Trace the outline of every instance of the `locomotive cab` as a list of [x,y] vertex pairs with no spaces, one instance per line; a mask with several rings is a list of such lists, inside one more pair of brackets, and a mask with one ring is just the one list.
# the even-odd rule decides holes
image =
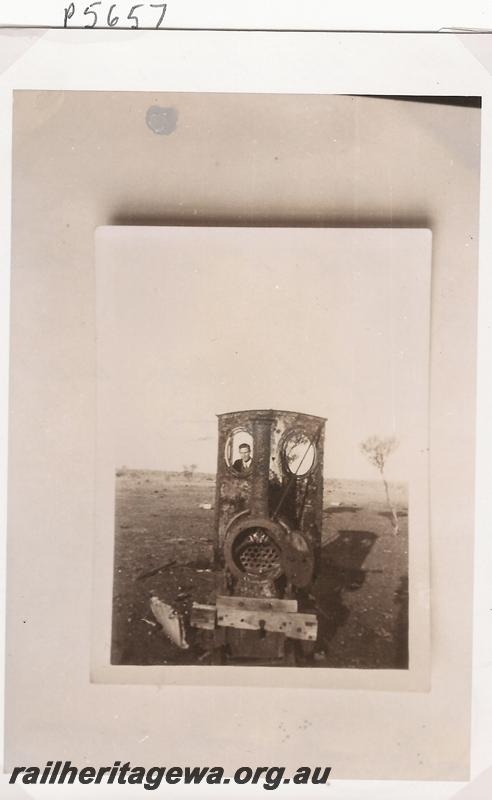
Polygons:
[[[216,641],[224,659],[230,663],[293,663],[292,654],[299,651],[294,642],[302,643],[303,652],[313,649],[317,634],[317,619],[309,603],[309,589],[314,579],[321,543],[323,492],[323,454],[325,418],[300,413],[270,410],[249,410],[218,415],[218,455],[215,511],[215,559],[217,574],[217,596],[212,618]],[[202,610],[197,609],[194,623],[196,627],[211,627],[211,615],[204,624]]]

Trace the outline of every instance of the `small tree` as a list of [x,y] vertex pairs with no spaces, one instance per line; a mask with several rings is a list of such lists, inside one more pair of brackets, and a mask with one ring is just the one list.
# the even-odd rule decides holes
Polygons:
[[190,466],[191,478],[193,479],[194,474],[197,468],[197,464],[191,464]]
[[370,463],[378,469],[384,486],[387,503],[391,513],[393,530],[395,534],[399,534],[399,529],[398,518],[396,508],[391,499],[387,479],[386,481],[385,469],[388,457],[396,450],[399,445],[397,438],[393,436],[387,437],[371,436],[360,444],[360,450],[368,459]]

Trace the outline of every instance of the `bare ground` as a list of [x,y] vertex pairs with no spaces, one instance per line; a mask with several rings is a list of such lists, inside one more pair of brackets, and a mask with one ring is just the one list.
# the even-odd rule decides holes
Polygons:
[[[113,612],[112,663],[145,665],[207,663],[207,652],[199,635],[191,628],[188,633],[190,649],[181,651],[166,638],[150,612],[149,601],[154,594],[181,612],[187,621],[192,602],[213,603],[215,598],[215,577],[213,571],[214,511],[200,509],[200,504],[214,504],[215,483],[212,476],[198,475],[189,481],[176,474],[151,471],[122,470],[116,478],[116,514]],[[406,668],[408,659],[408,511],[405,485],[393,484],[390,488],[399,513],[400,533],[394,536],[381,482],[328,480],[325,484],[321,560],[312,592],[319,622],[318,638],[314,660],[308,665],[321,667]]]

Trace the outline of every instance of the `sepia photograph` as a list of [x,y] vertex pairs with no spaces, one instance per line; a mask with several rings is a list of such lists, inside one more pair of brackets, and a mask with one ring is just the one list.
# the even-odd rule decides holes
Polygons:
[[106,537],[114,537],[110,665],[191,665],[307,667],[320,669],[409,670],[409,599],[412,592],[428,592],[425,556],[409,570],[409,547],[424,554],[428,539],[426,504],[431,237],[428,229],[202,228],[198,227],[99,228],[96,241],[101,449],[112,439],[105,468],[112,469],[114,518]]

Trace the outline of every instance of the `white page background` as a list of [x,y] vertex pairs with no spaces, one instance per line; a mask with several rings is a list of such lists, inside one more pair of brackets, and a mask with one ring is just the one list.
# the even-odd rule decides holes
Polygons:
[[[2,182],[1,211],[2,231],[9,232],[11,88],[121,89],[191,91],[310,91],[390,94],[419,93],[481,94],[484,98],[483,120],[481,221],[489,220],[492,212],[490,152],[492,118],[488,109],[491,93],[491,79],[487,70],[469,51],[459,37],[446,37],[442,43],[428,36],[417,54],[409,37],[390,37],[383,50],[356,36],[345,38],[336,53],[327,53],[323,43],[307,37],[265,35],[254,42],[254,59],[243,59],[248,34],[236,34],[226,41],[193,33],[166,38],[166,49],[155,35],[123,34],[108,39],[106,34],[90,34],[90,47],[85,33],[64,34],[48,33],[41,38],[0,77],[0,99],[4,123],[0,142]],[[489,417],[492,398],[489,358],[492,347],[492,327],[489,322],[492,305],[492,276],[487,268],[492,252],[492,240],[486,224],[481,224],[480,243],[479,394],[475,601],[475,641],[473,751],[472,775],[477,776],[489,766],[492,650],[489,619],[492,603],[490,583],[491,544],[488,499],[489,454],[492,450],[492,429]],[[328,791],[335,798],[386,797],[410,798],[487,797],[482,777],[461,791],[459,784],[359,784],[333,781]],[[9,235],[3,236],[1,245],[2,279],[2,387],[6,388],[7,372],[8,293]],[[93,787],[23,788],[2,786],[2,797],[96,796]],[[173,796],[262,796],[262,787],[236,787],[218,792],[216,787],[201,788],[173,787]],[[100,787],[97,796],[147,796],[146,792]],[[291,786],[276,789],[276,797],[294,797],[302,794]],[[229,59],[227,75],[221,71],[218,56]],[[301,796],[321,796],[322,789],[309,788]],[[2,487],[5,493],[5,449],[2,455]],[[6,412],[2,412],[2,435],[5,442]],[[6,408],[6,390],[1,397]],[[473,794],[473,784],[477,785],[478,794]],[[107,63],[113,66],[109,75]],[[244,49],[238,52],[238,42]]]

